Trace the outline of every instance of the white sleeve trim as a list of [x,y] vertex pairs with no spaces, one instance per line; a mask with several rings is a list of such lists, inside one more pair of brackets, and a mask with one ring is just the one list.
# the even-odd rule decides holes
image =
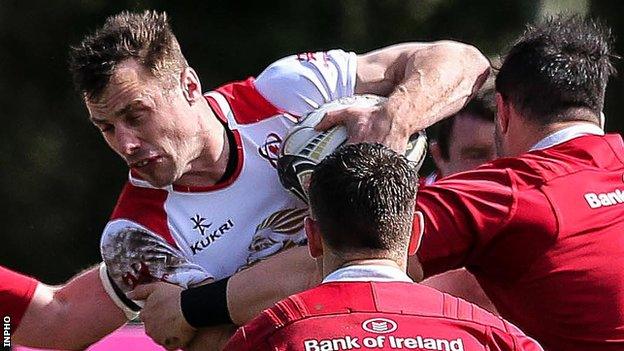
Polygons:
[[128,320],[133,320],[139,316],[139,312],[134,311],[127,306],[119,297],[115,291],[109,278],[107,272],[106,265],[102,262],[99,268],[99,276],[103,286],[105,290],[111,299],[122,311],[125,315]]

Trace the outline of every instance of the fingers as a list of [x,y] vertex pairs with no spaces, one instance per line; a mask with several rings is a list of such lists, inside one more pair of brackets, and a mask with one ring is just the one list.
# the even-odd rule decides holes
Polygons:
[[133,290],[128,293],[127,292],[127,297],[133,300],[144,300],[148,298],[154,291],[157,287],[157,283],[152,283],[150,284],[140,285],[138,286]]
[[351,115],[347,112],[347,108],[342,110],[334,111],[327,112],[321,121],[315,126],[315,130],[319,131],[323,131],[329,129],[334,126],[344,123],[345,117]]

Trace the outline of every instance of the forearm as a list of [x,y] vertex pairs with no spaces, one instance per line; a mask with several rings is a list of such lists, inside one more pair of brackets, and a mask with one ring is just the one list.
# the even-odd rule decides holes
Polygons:
[[251,320],[265,309],[270,307],[278,301],[286,297],[314,286],[320,283],[320,273],[317,269],[315,261],[309,255],[307,247],[296,247],[274,256],[232,276],[227,287],[228,308],[232,321],[237,325],[242,325]]
[[125,323],[126,319],[123,313],[111,300],[101,284],[97,267],[82,273],[60,288],[53,288],[40,283],[19,327],[13,337],[14,343],[37,347],[68,349],[83,349],[95,342]]
[[412,52],[407,59],[402,76],[398,74],[398,83],[390,94],[389,99],[385,107],[387,113],[398,123],[394,123],[393,128],[400,128],[396,132],[401,134],[410,135],[431,125],[438,121],[459,111],[479,88],[488,77],[490,68],[489,61],[475,47],[461,43],[446,41],[440,41],[423,47]]

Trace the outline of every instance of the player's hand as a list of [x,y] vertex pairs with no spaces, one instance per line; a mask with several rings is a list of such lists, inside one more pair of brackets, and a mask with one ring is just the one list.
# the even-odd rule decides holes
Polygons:
[[344,125],[347,129],[349,137],[348,143],[369,142],[374,142],[381,143],[400,153],[404,153],[410,136],[409,130],[386,112],[384,104],[371,107],[350,107],[340,110],[327,112],[324,117],[315,128],[317,130],[326,130],[337,125]]
[[134,300],[145,300],[144,306],[139,316],[145,325],[145,332],[149,336],[157,343],[169,350],[175,350],[186,346],[195,335],[196,329],[189,325],[182,313],[181,308],[181,293],[183,289],[176,285],[160,282],[137,286],[133,291],[128,294],[128,297]]

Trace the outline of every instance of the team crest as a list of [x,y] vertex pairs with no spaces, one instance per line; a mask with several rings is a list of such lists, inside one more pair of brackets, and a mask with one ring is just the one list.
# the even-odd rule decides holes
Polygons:
[[277,163],[282,142],[280,136],[274,133],[270,133],[266,138],[262,146],[261,145],[258,149],[259,154],[264,158],[267,159],[274,168],[277,168]]

